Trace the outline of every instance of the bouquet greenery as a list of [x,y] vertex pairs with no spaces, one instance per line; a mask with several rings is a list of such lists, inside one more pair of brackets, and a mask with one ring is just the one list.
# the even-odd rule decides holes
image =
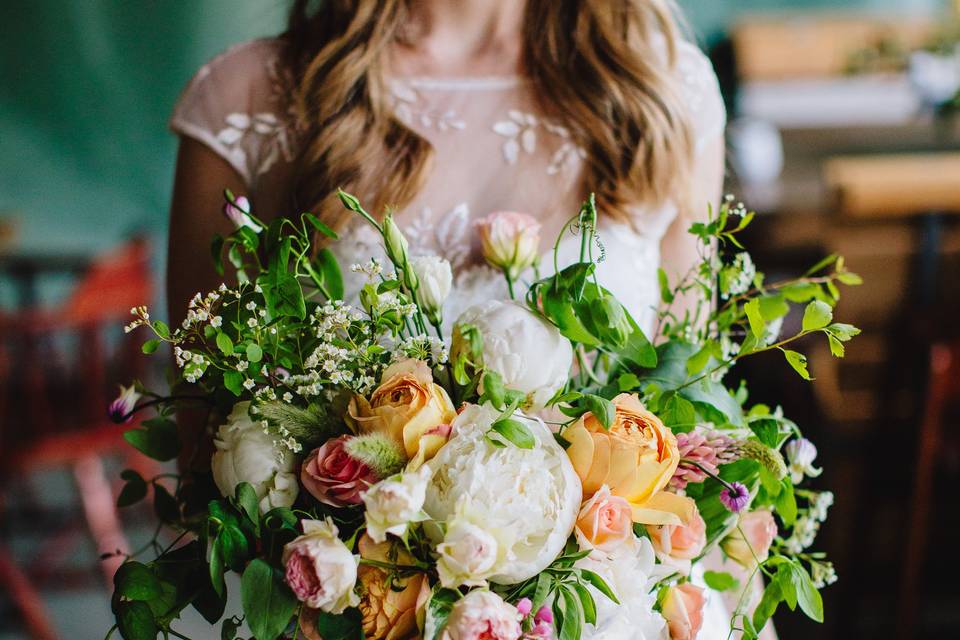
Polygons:
[[[130,444],[155,460],[170,461],[182,452],[173,412],[202,408],[215,446],[209,461],[213,484],[168,473],[149,479],[127,469],[119,506],[136,504],[151,492],[160,527],[143,552],[129,555],[115,575],[115,630],[128,640],[184,636],[174,628],[182,611],[191,605],[229,640],[246,626],[255,638],[514,640],[521,638],[693,638],[702,626],[705,588],[740,594],[729,627],[754,639],[781,602],[822,621],[820,588],[836,579],[830,563],[809,549],[833,495],[799,488],[805,477],[818,475],[815,447],[779,409],[750,403],[745,385],[728,390],[723,378],[741,358],[777,350],[798,374],[810,380],[805,359],[791,344],[809,334],[821,334],[837,358],[858,329],[832,320],[839,285],[860,283],[833,255],[794,281],[766,283],[737,238],[754,216],[729,200],[692,228],[702,259],[676,283],[660,272],[662,304],[650,337],[595,275],[603,247],[592,197],[559,233],[580,235],[579,261],[561,265],[555,248],[551,275],[539,275],[539,224],[523,214],[493,214],[477,226],[486,259],[506,277],[511,299],[481,301],[457,317],[450,337],[444,334],[443,308],[453,280],[449,263],[437,256],[411,256],[404,236],[389,213],[378,220],[343,191],[340,200],[379,232],[387,260],[350,266],[367,277],[357,300],[344,300],[343,272],[327,246],[337,235],[312,214],[265,223],[254,216],[246,199],[227,192],[226,214],[238,228],[213,242],[213,256],[222,275],[226,256],[237,283],[192,298],[184,323],[173,330],[138,306],[128,330],[146,326],[154,335],[142,345],[145,354],[169,344],[178,367],[172,393],[163,396],[134,383],[109,408],[118,423],[149,407],[156,414],[125,433]],[[242,615],[226,615],[228,571],[240,573]],[[781,322],[794,305],[804,305],[802,327],[795,335],[781,336]],[[766,583],[757,603],[757,575]]]

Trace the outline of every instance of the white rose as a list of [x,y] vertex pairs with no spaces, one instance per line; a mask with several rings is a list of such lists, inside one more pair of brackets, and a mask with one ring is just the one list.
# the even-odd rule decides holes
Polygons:
[[284,546],[282,558],[285,568],[285,579],[297,598],[309,607],[336,614],[342,613],[344,609],[359,605],[359,598],[354,589],[357,579],[358,560],[338,537],[338,529],[329,518],[325,521],[309,520],[301,521],[305,533]]
[[[559,555],[574,527],[582,496],[581,483],[567,456],[542,421],[515,415],[529,429],[536,442],[532,449],[521,449],[511,444],[496,448],[485,436],[500,413],[489,406],[467,405],[452,425],[453,436],[426,465],[434,471],[424,507],[432,519],[451,523],[459,514],[468,513],[470,522],[477,524],[497,538],[499,560],[488,579],[494,583],[513,584],[538,574]],[[430,527],[428,533],[439,543],[441,537]]]
[[[477,327],[481,333],[483,345],[482,354],[484,368],[499,373],[506,387],[528,394],[527,408],[541,408],[567,381],[573,361],[572,345],[553,325],[518,303],[492,300],[468,308],[457,320],[457,324],[469,324]],[[453,352],[465,348],[458,344],[458,333],[454,334]]]
[[222,495],[229,497],[234,496],[236,487],[243,481],[252,485],[259,499],[259,508],[263,514],[273,508],[292,506],[298,494],[298,485],[294,471],[294,458],[288,450],[276,446],[273,437],[266,432],[260,424],[254,422],[248,415],[250,402],[240,402],[235,405],[225,424],[220,426],[214,440],[216,449],[211,460],[211,468],[214,480]]
[[442,543],[437,546],[438,557],[437,566],[440,582],[444,587],[453,588],[463,585],[470,586],[486,586],[486,579],[494,573],[498,563],[500,546],[496,538],[480,526],[469,521],[462,515],[458,515],[449,524]]
[[456,602],[451,611],[442,638],[446,640],[479,640],[484,637],[493,640],[516,640],[520,638],[522,631],[520,623],[521,615],[515,607],[506,602],[497,594],[484,590],[474,590]]
[[399,474],[386,479],[374,485],[362,495],[366,510],[365,514],[368,534],[373,541],[379,543],[384,542],[389,534],[400,536],[404,534],[409,523],[424,520],[423,508],[427,486],[431,472],[428,467],[422,467],[416,472]]
[[419,281],[416,297],[419,305],[435,324],[439,323],[443,306],[451,290],[453,277],[450,263],[446,260],[436,256],[421,256],[411,258],[409,263]]

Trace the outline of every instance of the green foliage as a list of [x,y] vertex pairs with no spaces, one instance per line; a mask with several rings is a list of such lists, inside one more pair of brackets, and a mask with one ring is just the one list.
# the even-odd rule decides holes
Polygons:
[[243,572],[241,583],[241,590],[243,609],[247,621],[256,640],[275,640],[286,628],[298,605],[297,600],[283,580],[282,572],[260,558],[252,560]]
[[145,455],[159,461],[168,461],[176,458],[180,450],[180,446],[177,433],[176,425],[173,421],[163,417],[160,417],[144,421],[141,427],[126,431],[123,435],[124,439],[135,448]]

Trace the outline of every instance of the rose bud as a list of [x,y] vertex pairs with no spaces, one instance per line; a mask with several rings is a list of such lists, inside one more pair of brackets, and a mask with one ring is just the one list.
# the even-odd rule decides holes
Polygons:
[[223,208],[223,213],[238,229],[245,226],[249,228],[255,233],[261,233],[262,227],[254,222],[250,215],[251,209],[249,200],[243,196],[238,196],[233,202],[227,201]]
[[741,565],[749,569],[753,568],[757,562],[763,562],[768,558],[770,546],[777,534],[777,527],[772,514],[770,510],[763,509],[742,514],[739,519],[738,524],[721,542],[721,547],[726,555]]
[[667,621],[671,640],[695,640],[703,624],[703,611],[705,600],[703,589],[689,583],[685,583],[680,585],[671,587],[668,590],[662,606],[662,614]]
[[300,473],[300,480],[306,490],[315,498],[325,504],[335,507],[362,504],[360,494],[380,479],[374,471],[362,461],[355,458],[347,452],[346,446],[353,436],[345,435],[327,441],[319,448],[312,451],[304,461]]
[[505,272],[511,280],[517,278],[523,271],[531,266],[538,260],[541,224],[533,217],[524,213],[502,211],[491,213],[475,222],[481,239],[483,255],[492,266]]

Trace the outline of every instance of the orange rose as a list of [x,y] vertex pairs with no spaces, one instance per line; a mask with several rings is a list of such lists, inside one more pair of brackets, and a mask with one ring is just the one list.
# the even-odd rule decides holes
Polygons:
[[[410,640],[419,636],[416,618],[418,601],[428,597],[430,588],[426,574],[416,573],[403,578],[393,578],[392,585],[386,570],[361,563],[358,572],[358,580],[363,589],[359,606],[362,617],[362,625],[365,636],[368,640]],[[412,562],[402,550],[395,558],[390,558],[390,542],[376,544],[366,535],[360,539],[359,547],[361,558],[400,564]]]
[[609,487],[603,486],[590,499],[583,503],[576,524],[576,533],[583,547],[596,549],[609,553],[633,537],[631,505],[624,498],[611,495]]
[[363,433],[376,432],[386,434],[403,446],[410,461],[407,469],[415,470],[434,455],[439,448],[447,441],[450,431],[448,426],[456,416],[451,400],[443,388],[434,383],[429,366],[425,362],[411,359],[393,364],[384,372],[381,385],[375,390],[369,400],[359,395],[352,399],[348,408],[348,419]]
[[671,640],[694,640],[701,629],[703,622],[703,611],[705,600],[703,589],[689,583],[680,584],[669,588],[662,605],[662,615],[667,620]]
[[699,513],[693,500],[689,499],[687,512],[677,514],[681,520],[681,525],[647,525],[647,531],[657,555],[663,562],[679,569],[683,573],[688,574],[691,566],[691,561],[702,553],[706,543],[706,523]]
[[623,497],[630,503],[634,522],[646,524],[681,524],[678,514],[687,509],[686,498],[660,491],[669,481],[678,465],[680,457],[675,436],[655,415],[647,411],[636,395],[620,394],[613,401],[616,408],[615,420],[608,431],[592,413],[586,413],[575,423],[563,431],[562,437],[571,443],[566,452],[582,482],[585,496],[593,495],[606,483],[613,495]]

